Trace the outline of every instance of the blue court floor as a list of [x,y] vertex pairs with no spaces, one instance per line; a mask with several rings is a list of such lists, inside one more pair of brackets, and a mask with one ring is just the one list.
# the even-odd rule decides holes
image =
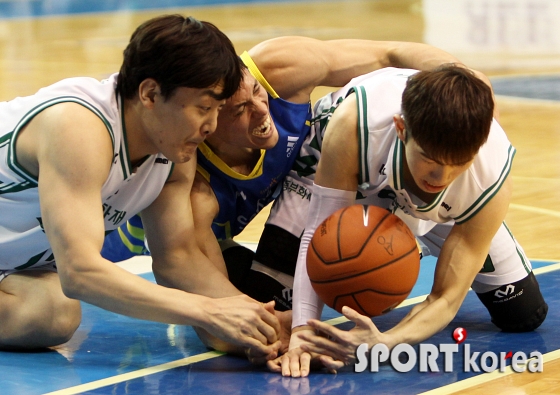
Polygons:
[[[139,321],[104,311],[83,303],[83,322],[72,340],[58,349],[39,353],[22,353],[0,352],[0,391],[1,395],[80,394],[116,395],[121,394],[303,394],[312,393],[329,394],[372,393],[373,387],[378,394],[417,394],[443,387],[479,374],[462,372],[464,366],[462,348],[453,360],[453,372],[443,372],[443,356],[438,359],[439,372],[420,373],[417,368],[405,373],[399,373],[388,364],[381,365],[379,373],[369,372],[355,373],[352,365],[335,375],[320,371],[314,372],[306,379],[284,378],[263,368],[256,368],[243,359],[208,351],[197,338],[192,328]],[[546,355],[560,349],[560,312],[552,308],[544,324],[536,332],[519,334],[503,334],[490,323],[488,313],[471,291],[457,316],[447,328],[428,341],[435,345],[453,342],[452,333],[455,328],[462,327],[467,331],[467,339],[464,344],[470,344],[470,353],[492,351],[496,353],[524,351],[528,356],[534,350]],[[552,262],[533,262],[541,288],[549,306],[557,305],[560,282],[560,265]],[[419,280],[409,298],[413,304],[430,291],[435,260],[426,257],[422,262]],[[408,305],[373,320],[382,331],[396,324],[410,310]],[[323,315],[323,319],[331,319],[336,324],[339,314],[328,308]],[[352,325],[342,322],[339,326],[349,329]],[[152,274],[144,274],[147,279],[153,279]]]

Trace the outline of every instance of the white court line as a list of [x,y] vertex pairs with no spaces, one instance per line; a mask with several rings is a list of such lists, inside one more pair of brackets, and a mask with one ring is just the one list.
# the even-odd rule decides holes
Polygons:
[[560,217],[560,212],[558,211],[547,209],[530,206],[522,205],[518,204],[510,203],[509,208],[525,211],[556,217]]
[[[436,389],[421,393],[418,395],[445,395],[468,389],[478,385],[487,383],[491,381],[505,377],[515,373],[510,366],[507,366],[504,372],[497,370],[492,372],[479,375],[453,383]],[[556,350],[551,352],[550,352],[543,355],[543,362],[546,363],[560,358],[560,350]]]
[[[537,275],[550,272],[557,270],[560,270],[560,263],[556,263],[539,268],[533,269],[533,274]],[[422,295],[416,297],[407,299],[397,306],[396,309],[412,305],[423,302],[428,295]],[[332,325],[335,325],[350,321],[346,317],[342,316],[325,321],[325,322]]]
[[73,395],[111,385],[157,373],[184,366],[194,363],[218,357],[225,354],[216,351],[212,351],[182,359],[146,368],[115,376],[68,388],[47,393],[42,395]]
[[[182,359],[127,373],[60,390],[43,394],[44,395],[74,395],[85,391],[89,391],[156,373],[218,357],[225,354],[218,352],[212,351]],[[477,376],[427,392],[421,395],[437,395],[449,393],[461,389],[467,388],[502,377],[510,373],[506,372],[497,374],[494,372]],[[422,295],[414,298],[406,299],[396,308],[400,308],[422,302],[428,295]],[[560,263],[556,263],[545,267],[534,269],[535,276],[536,275],[553,271],[560,269]],[[545,362],[560,358],[560,349],[543,355]],[[342,316],[324,322],[334,325],[349,321],[346,317]],[[445,389],[449,392],[434,392]],[[147,261],[143,256],[142,258]]]

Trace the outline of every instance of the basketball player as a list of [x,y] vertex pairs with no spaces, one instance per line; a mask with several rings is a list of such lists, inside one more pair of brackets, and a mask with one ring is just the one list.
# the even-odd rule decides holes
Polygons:
[[[471,286],[491,314],[492,322],[504,331],[520,332],[535,330],[546,317],[547,307],[526,256],[504,223],[511,195],[511,185],[508,177],[515,151],[499,124],[492,117],[494,106],[491,89],[465,68],[448,65],[431,72],[388,68],[355,79],[342,89],[321,99],[315,106],[312,127],[317,136],[317,145],[307,148],[320,158],[314,180],[305,229],[300,246],[294,286],[293,329],[288,353],[269,363],[269,368],[286,376],[307,376],[312,356],[333,371],[353,361],[358,344],[383,344],[391,348],[400,343],[418,343],[440,331],[453,319]],[[423,245],[423,253],[438,256],[432,291],[424,302],[414,307],[400,323],[384,333],[379,332],[371,320],[344,306],[343,314],[357,325],[349,333],[319,321],[323,304],[312,289],[305,266],[308,244],[317,226],[334,211],[355,203],[371,204],[388,209],[404,220]],[[280,215],[305,201],[285,192],[270,215]],[[513,287],[514,295],[504,301],[496,291]],[[327,334],[328,338],[315,335],[315,330]]]
[[[239,60],[230,41],[213,25],[177,15],[170,15],[149,20],[137,28],[126,50],[121,71],[100,82],[90,78],[66,79],[40,90],[36,94],[0,104],[2,123],[0,135],[0,347],[4,349],[29,349],[59,345],[70,339],[81,320],[80,300],[114,312],[146,320],[196,326],[223,340],[269,355],[277,355],[279,324],[273,313],[273,303],[265,306],[240,293],[196,247],[191,207],[188,197],[196,169],[194,157],[197,145],[215,129],[219,109],[238,87],[242,76]],[[105,232],[116,228],[141,209],[152,251],[154,273],[159,286],[119,268],[100,256]],[[183,259],[188,249],[190,259]]]
[[[254,262],[252,251],[230,242],[232,238],[241,232],[252,218],[278,195],[286,175],[296,162],[297,169],[305,171],[306,163],[299,153],[305,137],[309,135],[309,122],[311,117],[310,94],[317,86],[342,86],[355,76],[390,65],[426,69],[432,68],[442,63],[458,60],[445,52],[424,44],[397,42],[379,42],[363,40],[345,40],[323,41],[302,37],[282,37],[263,42],[240,56],[247,67],[241,87],[219,112],[217,131],[200,144],[198,154],[198,171],[191,195],[199,243],[213,262],[223,262],[222,250],[232,282],[245,292],[261,300],[276,300],[276,310],[291,310],[291,286],[298,251],[300,233],[294,234],[284,227],[267,224]],[[136,217],[107,238],[102,252],[109,260],[122,260],[145,252],[141,221]],[[222,249],[216,243],[216,239],[222,243]],[[302,198],[309,195],[301,190]],[[264,270],[259,262],[267,264]]]
[[[310,130],[309,123],[311,117],[310,94],[318,86],[342,86],[358,75],[387,66],[414,67],[427,70],[445,62],[458,62],[456,58],[443,51],[425,44],[398,42],[380,42],[364,40],[341,40],[323,41],[302,37],[280,37],[263,42],[240,56],[247,67],[241,87],[219,113],[217,131],[200,144],[197,156],[199,168],[191,196],[199,244],[210,259],[217,264],[239,290],[260,301],[274,300],[278,311],[290,310],[293,280],[301,231],[292,229],[292,222],[287,215],[282,223],[269,222],[265,227],[256,253],[233,242],[232,238],[241,232],[256,214],[274,199],[285,185],[285,176],[295,165],[299,172],[305,172],[312,167],[298,152]],[[106,239],[102,254],[110,260],[122,260],[145,251],[141,219],[134,217]],[[304,199],[310,196],[303,184],[290,186]],[[291,318],[290,314],[277,314],[285,324],[288,340]],[[208,344],[223,351],[233,351],[225,345]]]

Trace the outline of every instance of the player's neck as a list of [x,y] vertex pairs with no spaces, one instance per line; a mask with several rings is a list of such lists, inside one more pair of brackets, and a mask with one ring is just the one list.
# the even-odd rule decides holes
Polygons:
[[259,160],[261,155],[261,149],[256,149],[244,147],[240,147],[227,143],[222,140],[218,139],[207,138],[206,144],[212,151],[216,155],[229,167],[236,172],[245,175],[249,175],[253,170]]
[[157,148],[153,146],[143,131],[143,127],[140,121],[140,117],[137,112],[138,110],[133,102],[126,101],[124,105],[124,115],[122,121],[123,130],[128,150],[129,161],[133,167],[138,166],[145,160],[146,156],[157,154]]

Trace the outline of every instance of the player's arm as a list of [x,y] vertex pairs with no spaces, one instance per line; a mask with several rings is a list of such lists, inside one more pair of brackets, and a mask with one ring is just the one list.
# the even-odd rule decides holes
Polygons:
[[[24,133],[34,133],[38,141],[37,162],[40,170],[39,194],[44,226],[55,256],[63,290],[66,295],[124,315],[164,322],[197,322],[196,315],[187,318],[181,311],[186,305],[159,309],[154,308],[159,305],[165,306],[168,299],[177,296],[161,291],[159,287],[121,269],[102,258],[100,254],[104,233],[103,213],[101,203],[101,188],[107,178],[112,160],[112,144],[107,130],[100,119],[84,107],[74,103],[58,104],[45,110],[30,123]],[[195,309],[192,313],[203,314]]]
[[505,217],[510,200],[511,190],[510,181],[506,180],[500,190],[484,208],[467,222],[454,226],[445,242],[436,266],[435,278],[432,290],[424,302],[414,307],[402,321],[391,329],[383,333],[378,330],[368,317],[363,316],[348,308],[343,312],[345,316],[356,323],[356,327],[348,332],[318,321],[311,322],[312,327],[328,335],[331,339],[303,334],[303,338],[308,342],[302,347],[308,351],[321,353],[333,359],[323,361],[328,368],[335,369],[354,360],[357,347],[363,343],[368,343],[368,348],[378,343],[386,344],[390,348],[401,343],[416,344],[428,338],[445,328],[455,316],[467,293],[476,275],[482,267],[488,253],[491,241]]
[[322,154],[318,166],[307,218],[305,231],[302,237],[294,281],[293,298],[293,311],[292,316],[293,326],[288,353],[274,361],[268,362],[269,369],[276,372],[280,372],[285,376],[299,377],[308,375],[313,357],[318,359],[319,355],[305,352],[301,347],[303,343],[300,337],[302,333],[309,332],[314,333],[314,329],[307,325],[307,321],[312,318],[319,319],[323,304],[312,288],[306,269],[307,248],[315,230],[322,221],[338,209],[354,203],[358,180],[358,147],[357,116],[355,95],[350,95],[337,109],[327,127],[322,148]]
[[386,67],[395,67],[428,70],[445,63],[461,63],[458,59],[444,51],[426,44],[408,42],[378,41],[351,39],[324,41],[305,37],[290,36],[271,39],[263,42],[252,48],[249,53],[261,72],[280,97],[290,101],[304,103],[308,102],[311,93],[316,86],[341,87],[357,76]]
[[[173,173],[158,197],[143,213],[143,220],[153,260],[153,270],[158,284],[217,299],[216,303],[224,307],[216,318],[225,319],[230,322],[219,324],[229,326],[228,330],[234,330],[235,326],[242,325],[241,331],[256,331],[262,334],[258,339],[268,347],[251,347],[252,351],[275,357],[279,344],[276,337],[279,332],[279,323],[273,313],[273,304],[265,306],[242,294],[232,285],[224,274],[200,249],[195,232],[190,195],[196,164],[194,160],[186,163],[175,165]],[[212,347],[222,351],[238,353],[248,348],[246,345],[217,336],[215,330],[209,331],[207,325],[199,325],[198,332],[202,340]],[[251,325],[255,329],[248,329]],[[256,312],[255,317],[250,316]]]
[[25,131],[34,134],[38,140],[37,165],[40,170],[39,193],[44,226],[55,256],[63,292],[69,297],[81,300],[113,312],[141,319],[185,325],[198,325],[229,341],[264,350],[272,348],[264,345],[275,341],[277,329],[274,325],[274,317],[261,306],[248,300],[223,299],[219,301],[154,284],[122,269],[101,257],[100,253],[104,235],[104,223],[101,202],[101,188],[107,178],[112,160],[112,146],[107,129],[98,117],[80,105],[69,103],[56,105],[45,110],[30,123]]
[[[388,345],[393,346],[399,343],[417,343],[444,329],[455,316],[465,297],[476,275],[481,269],[488,254],[491,242],[505,218],[511,197],[511,184],[508,178],[494,197],[487,203],[485,207],[471,219],[464,223],[454,225],[442,248],[436,267],[434,282],[432,289],[425,302],[415,307],[397,326],[386,332],[390,339]],[[413,333],[405,333],[412,327],[419,328]]]
[[190,192],[195,232],[198,245],[202,252],[208,257],[211,262],[217,266],[221,273],[227,276],[227,271],[219,243],[212,229],[212,224],[219,212],[219,203],[211,187],[207,181],[201,174],[197,172]]

